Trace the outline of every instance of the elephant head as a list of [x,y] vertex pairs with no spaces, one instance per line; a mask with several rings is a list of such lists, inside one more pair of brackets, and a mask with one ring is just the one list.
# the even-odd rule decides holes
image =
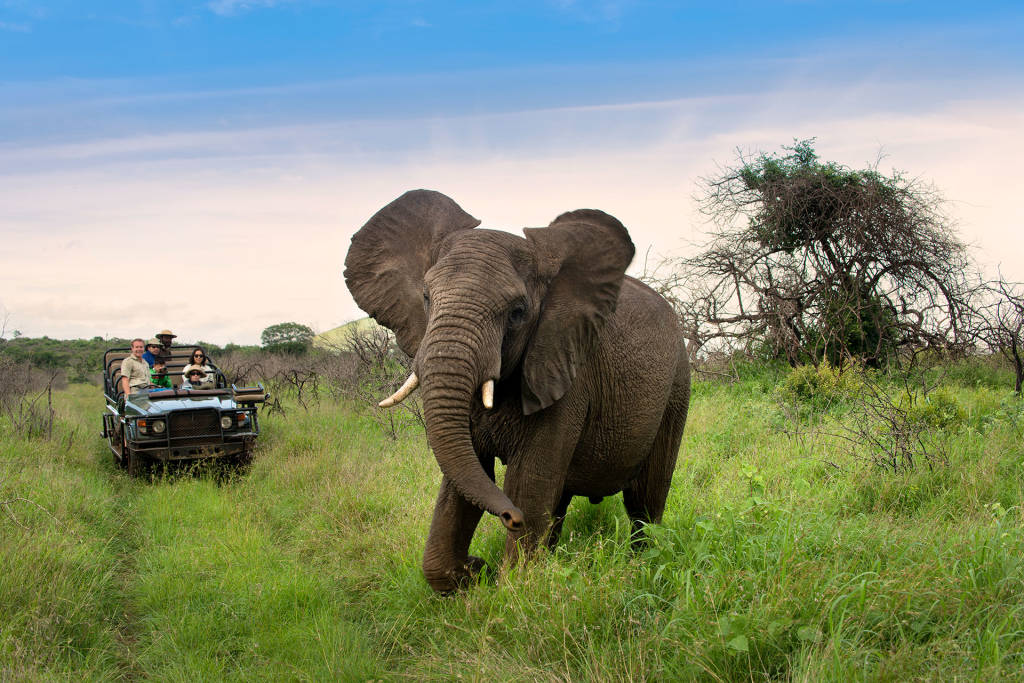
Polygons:
[[526,416],[548,408],[568,391],[577,373],[590,354],[607,319],[614,312],[624,272],[635,252],[625,227],[616,219],[597,210],[579,210],[560,215],[547,228],[524,229],[525,238],[503,232],[474,229],[481,223],[443,194],[417,189],[403,195],[376,213],[354,236],[345,263],[346,283],[359,306],[395,333],[399,347],[414,359],[413,367],[421,385],[428,440],[441,469],[468,501],[500,517],[509,530],[523,527],[522,513],[485,473],[469,436],[472,401],[491,402],[476,389],[498,383],[498,391],[518,391],[516,409]]

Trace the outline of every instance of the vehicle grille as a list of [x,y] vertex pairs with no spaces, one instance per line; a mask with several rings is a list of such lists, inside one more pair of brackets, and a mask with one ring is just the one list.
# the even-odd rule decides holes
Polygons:
[[197,410],[185,412],[176,412],[169,417],[169,438],[174,439],[184,439],[221,434],[218,412],[214,410]]

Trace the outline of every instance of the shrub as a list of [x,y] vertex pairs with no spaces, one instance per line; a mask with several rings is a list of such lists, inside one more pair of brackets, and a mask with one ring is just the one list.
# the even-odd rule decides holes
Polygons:
[[850,366],[837,366],[824,362],[816,367],[812,365],[798,366],[785,376],[775,391],[778,399],[786,403],[798,403],[807,404],[820,409],[825,409],[833,405],[845,402],[863,387],[863,380],[860,371]]
[[955,393],[951,388],[944,386],[935,389],[923,395],[905,394],[900,403],[906,412],[909,421],[917,423],[924,427],[945,430],[955,428],[963,424],[967,418],[967,412],[960,403]]

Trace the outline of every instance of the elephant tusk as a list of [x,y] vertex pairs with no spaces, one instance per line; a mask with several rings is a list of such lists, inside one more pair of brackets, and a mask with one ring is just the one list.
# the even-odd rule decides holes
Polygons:
[[391,396],[379,402],[378,406],[384,408],[389,408],[403,401],[418,386],[419,382],[417,375],[414,371],[401,387]]
[[482,402],[485,408],[489,410],[493,408],[494,386],[494,380],[488,380],[482,385],[481,394]]

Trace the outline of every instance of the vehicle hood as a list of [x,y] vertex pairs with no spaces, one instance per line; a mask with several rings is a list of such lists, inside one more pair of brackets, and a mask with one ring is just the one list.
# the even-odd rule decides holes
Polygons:
[[230,396],[198,396],[194,397],[182,396],[154,399],[148,397],[134,396],[126,403],[125,410],[126,414],[139,416],[148,415],[161,415],[179,410],[212,409],[221,410],[237,408],[234,399]]

